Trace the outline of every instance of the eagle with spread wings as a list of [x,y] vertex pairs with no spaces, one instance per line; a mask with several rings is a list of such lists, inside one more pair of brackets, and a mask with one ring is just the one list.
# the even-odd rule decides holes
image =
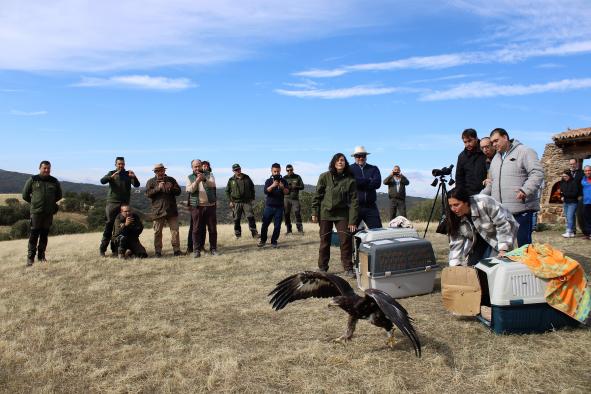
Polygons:
[[366,289],[364,297],[359,296],[345,279],[335,275],[322,272],[305,271],[290,276],[280,281],[269,294],[272,308],[278,311],[282,309],[288,304],[295,301],[313,297],[322,298],[333,298],[329,306],[337,306],[349,314],[348,322],[345,334],[334,340],[340,342],[348,341],[352,338],[358,319],[369,320],[373,325],[386,329],[388,336],[387,344],[392,348],[395,343],[393,332],[395,326],[408,337],[412,344],[417,357],[421,357],[421,344],[412,323],[412,319],[404,307],[388,294],[378,289]]

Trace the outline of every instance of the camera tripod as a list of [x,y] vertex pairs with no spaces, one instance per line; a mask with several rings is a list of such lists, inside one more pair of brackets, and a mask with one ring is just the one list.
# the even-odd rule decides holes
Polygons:
[[[435,207],[437,203],[437,199],[441,191],[441,201],[442,209],[440,222],[436,230],[436,232],[443,234],[447,234],[447,230],[444,219],[446,218],[447,210],[447,189],[446,184],[452,185],[456,182],[450,178],[449,181],[446,178],[447,175],[441,174],[433,180],[431,186],[438,186],[437,190],[429,216],[426,228],[424,233],[423,238],[425,238],[434,212]],[[450,171],[451,174],[451,168]]]

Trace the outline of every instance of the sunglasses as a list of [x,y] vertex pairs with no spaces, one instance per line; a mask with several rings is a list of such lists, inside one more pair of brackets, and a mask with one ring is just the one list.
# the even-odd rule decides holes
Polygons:
[[358,154],[353,156],[356,158],[365,158],[368,156],[364,154]]
[[234,169],[233,172],[237,172],[241,171],[241,168],[236,168],[238,169]]

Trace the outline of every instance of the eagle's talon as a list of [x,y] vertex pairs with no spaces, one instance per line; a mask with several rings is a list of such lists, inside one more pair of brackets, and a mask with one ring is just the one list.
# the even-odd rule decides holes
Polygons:
[[351,337],[348,337],[344,335],[342,336],[341,336],[332,340],[332,342],[337,343],[343,344],[343,345],[351,340]]
[[396,340],[392,334],[387,340],[386,345],[392,349],[394,348],[396,344]]

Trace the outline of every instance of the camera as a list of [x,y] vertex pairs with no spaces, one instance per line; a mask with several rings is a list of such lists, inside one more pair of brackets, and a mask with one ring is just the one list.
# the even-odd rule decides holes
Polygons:
[[435,177],[442,176],[446,176],[451,175],[454,165],[452,163],[450,166],[441,168],[442,169],[433,169],[432,171],[432,175]]
[[280,181],[282,178],[282,176],[280,175],[272,175],[273,180],[276,181]]

